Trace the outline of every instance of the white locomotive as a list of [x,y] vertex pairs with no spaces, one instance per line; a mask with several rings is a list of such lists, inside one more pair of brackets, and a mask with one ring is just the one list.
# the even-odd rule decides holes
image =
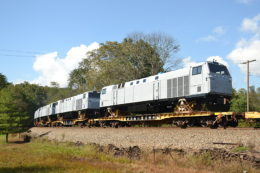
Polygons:
[[58,119],[61,114],[64,119],[68,118],[71,119],[74,117],[78,117],[81,112],[83,114],[94,115],[96,110],[99,110],[100,93],[99,93],[95,91],[92,92],[87,92],[68,98],[60,100],[42,107],[37,110],[36,111],[34,115],[34,119],[41,119],[47,121],[48,121],[48,119],[54,120]]
[[42,125],[46,124],[50,125],[54,123],[62,125],[74,125],[78,122],[87,124],[88,120],[96,117],[117,116],[121,116],[139,113],[148,113],[148,114],[168,112],[176,112],[176,108],[179,108],[178,101],[181,100],[185,100],[191,110],[188,111],[202,111],[209,110],[226,111],[229,107],[229,100],[232,94],[232,82],[231,77],[226,66],[216,62],[202,62],[192,66],[173,71],[152,76],[123,83],[116,85],[112,85],[102,88],[101,93],[95,91],[87,92],[49,104],[38,109],[35,113],[34,117],[36,125],[42,124]]
[[101,89],[100,104],[100,108],[106,108],[108,112],[118,110],[129,112],[145,112],[149,111],[156,112],[163,112],[172,110],[172,108],[176,107],[178,100],[185,98],[187,101],[198,109],[216,109],[221,110],[228,109],[228,101],[232,94],[232,79],[226,66],[214,61],[212,62],[202,62],[192,66],[169,72],[131,81],[115,85],[107,86]]

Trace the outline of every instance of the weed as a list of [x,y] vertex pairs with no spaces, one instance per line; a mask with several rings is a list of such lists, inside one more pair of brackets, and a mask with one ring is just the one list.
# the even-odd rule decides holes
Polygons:
[[199,155],[192,155],[187,157],[189,161],[189,164],[190,162],[192,166],[193,165],[200,169],[203,168],[204,168],[212,166],[213,162],[211,158],[211,156],[209,152],[204,152]]
[[250,148],[246,146],[239,146],[235,148],[231,151],[235,152],[239,152],[238,153],[249,151]]
[[259,127],[260,123],[256,122],[252,122],[245,120],[239,120],[238,125],[238,127],[243,128],[252,127],[256,127],[254,128],[260,127],[260,125]]

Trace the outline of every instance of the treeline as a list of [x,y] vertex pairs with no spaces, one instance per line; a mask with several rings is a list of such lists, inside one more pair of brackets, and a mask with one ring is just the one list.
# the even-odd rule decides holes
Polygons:
[[14,85],[14,84],[9,83],[4,75],[0,73],[0,134],[6,134],[6,141],[8,141],[8,133],[16,133],[25,131],[31,127],[32,127],[33,123],[34,112],[40,107],[49,103],[56,101],[60,99],[66,98],[77,94],[79,91],[68,88],[49,87],[45,87],[33,84],[26,82],[19,84]]
[[[230,111],[239,112],[246,112],[247,110],[247,92],[246,90],[242,88],[237,91],[234,88],[233,90],[231,104]],[[260,87],[256,88],[253,86],[252,85],[249,89],[249,110],[252,111],[260,111]]]

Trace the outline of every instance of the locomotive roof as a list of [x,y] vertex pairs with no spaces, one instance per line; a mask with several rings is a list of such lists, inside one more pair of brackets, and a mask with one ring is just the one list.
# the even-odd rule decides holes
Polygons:
[[[189,66],[179,69],[168,72],[163,73],[150,76],[143,78],[137,79],[130,81],[125,82],[125,86],[129,86],[132,84],[130,83],[136,84],[137,81],[142,82],[144,81],[142,80],[147,80],[144,82],[149,82],[157,80],[157,79],[155,79],[158,75],[158,79],[160,79],[168,78],[169,76],[176,77],[180,76],[180,74],[184,75],[188,75],[189,73],[189,69],[195,66],[198,66],[209,62],[198,62],[200,63],[195,63]],[[113,88],[114,86],[118,86],[120,84],[113,84],[115,85],[110,85],[102,88],[102,89],[105,88],[109,90]]]

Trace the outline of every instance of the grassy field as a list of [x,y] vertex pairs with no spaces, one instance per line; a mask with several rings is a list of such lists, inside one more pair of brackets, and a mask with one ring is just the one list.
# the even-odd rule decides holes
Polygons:
[[229,172],[237,173],[246,170],[249,172],[260,172],[246,165],[242,165],[239,163],[216,161],[212,161],[207,154],[200,156],[186,156],[158,154],[154,156],[153,153],[143,151],[141,160],[131,160],[125,157],[120,157],[116,158],[108,153],[100,152],[92,145],[77,146],[73,143],[60,143],[53,141],[49,141],[42,139],[34,140],[28,143],[17,142],[17,137],[11,137],[9,144],[4,143],[4,136],[0,136],[0,173],[29,173],[34,172],[45,173],[57,173],[61,172],[70,173],[79,173],[83,172],[96,173],[106,173],[121,172],[125,173],[138,172],[154,172],[158,173],[173,172],[185,173],[192,172],[190,173],[217,172]]

